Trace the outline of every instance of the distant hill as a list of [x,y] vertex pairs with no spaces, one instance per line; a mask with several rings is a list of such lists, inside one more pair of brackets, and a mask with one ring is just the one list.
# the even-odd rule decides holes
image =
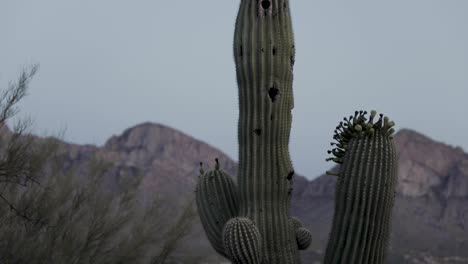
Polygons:
[[[399,156],[399,185],[394,210],[390,249],[390,263],[468,263],[468,155],[460,148],[455,148],[435,141],[414,131],[403,129],[395,135]],[[125,130],[121,135],[111,137],[102,147],[63,143],[62,154],[68,167],[77,166],[79,173],[86,173],[86,166],[94,155],[114,165],[107,175],[110,187],[116,187],[117,178],[123,173],[134,174],[141,173],[144,177],[144,195],[157,195],[163,199],[167,205],[177,209],[183,201],[192,196],[198,173],[200,160],[209,166],[205,168],[214,166],[214,158],[219,158],[222,169],[235,177],[237,165],[234,161],[217,149],[177,130],[160,124],[144,123]],[[323,175],[312,181],[300,176],[296,176],[292,202],[292,214],[300,217],[313,234],[313,242],[309,250],[303,253],[305,263],[320,263],[325,247],[332,221],[336,177]],[[218,263],[222,258],[216,255],[209,245],[198,221],[189,239],[181,246],[180,251],[206,256]]]

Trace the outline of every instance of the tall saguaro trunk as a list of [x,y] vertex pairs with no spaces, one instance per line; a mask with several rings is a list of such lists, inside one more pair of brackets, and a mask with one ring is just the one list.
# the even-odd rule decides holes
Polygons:
[[225,172],[220,170],[218,160],[215,170],[204,173],[202,169],[197,188],[197,202],[200,217],[208,238],[216,251],[237,264],[301,264],[299,251],[307,248],[311,242],[311,234],[298,219],[290,216],[290,205],[293,186],[294,172],[289,153],[289,141],[292,118],[291,113],[294,104],[292,90],[294,55],[294,42],[288,0],[241,0],[235,28],[233,45],[239,95],[239,117],[238,130],[239,154],[238,187]]
[[294,43],[288,0],[242,0],[240,6],[237,18],[234,37],[234,54],[239,94],[239,117],[238,130],[239,152],[239,173],[238,177],[240,210],[239,215],[251,219],[258,227],[269,263],[298,263],[298,254],[294,229],[289,223],[290,202],[294,172],[289,153],[289,141],[292,118],[291,113],[293,106],[293,94],[292,90],[294,55]]

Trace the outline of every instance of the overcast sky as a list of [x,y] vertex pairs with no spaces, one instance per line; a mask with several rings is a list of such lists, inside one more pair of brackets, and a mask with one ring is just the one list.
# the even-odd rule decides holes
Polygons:
[[[200,1],[122,0],[0,0],[0,88],[5,89],[10,81],[16,79],[22,67],[34,63],[40,63],[40,70],[31,84],[29,95],[21,104],[21,116],[31,116],[35,121],[34,132],[51,134],[66,128],[65,139],[70,142],[101,145],[112,135],[119,134],[126,128],[146,121],[166,124],[219,148],[237,161],[237,89],[232,51],[233,29],[239,1],[204,0]],[[296,49],[294,92],[295,100],[290,150],[296,172],[313,179],[331,166],[325,160],[334,128],[341,118],[357,109],[375,109],[388,115],[396,122],[398,128],[411,128],[439,141],[468,148],[468,0],[321,1],[291,0]]]

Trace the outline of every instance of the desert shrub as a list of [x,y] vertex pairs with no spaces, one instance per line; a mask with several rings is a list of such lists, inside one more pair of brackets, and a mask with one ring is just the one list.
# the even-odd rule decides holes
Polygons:
[[91,162],[85,176],[73,168],[64,169],[64,157],[60,141],[54,138],[39,138],[26,131],[30,124],[26,121],[19,121],[11,132],[6,125],[6,121],[17,113],[16,105],[26,94],[29,82],[39,68],[35,66],[22,72],[17,83],[12,83],[3,93],[0,98],[0,263],[10,264],[69,263],[77,264],[98,263],[164,263],[171,255],[179,241],[187,234],[195,217],[193,201],[189,202],[181,214],[169,224],[163,216],[167,214],[160,201],[152,197],[149,201],[141,202],[139,190],[142,177],[131,174],[121,176],[118,180],[118,190],[111,190],[104,177],[113,164],[105,163],[96,159]]

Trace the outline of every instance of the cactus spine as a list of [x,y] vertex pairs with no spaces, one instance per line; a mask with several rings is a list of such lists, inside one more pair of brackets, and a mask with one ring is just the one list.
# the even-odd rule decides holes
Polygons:
[[382,114],[377,122],[373,120],[377,112],[372,111],[368,122],[365,117],[366,113],[361,111],[345,120],[337,127],[334,138],[338,143],[331,143],[336,146],[333,150],[328,151],[335,156],[329,159],[341,164],[340,172],[336,174],[339,178],[336,189],[335,202],[335,211],[332,229],[325,256],[325,264],[339,263],[374,264],[384,263],[389,236],[391,213],[393,205],[397,170],[397,161],[395,147],[391,138],[394,123]]

